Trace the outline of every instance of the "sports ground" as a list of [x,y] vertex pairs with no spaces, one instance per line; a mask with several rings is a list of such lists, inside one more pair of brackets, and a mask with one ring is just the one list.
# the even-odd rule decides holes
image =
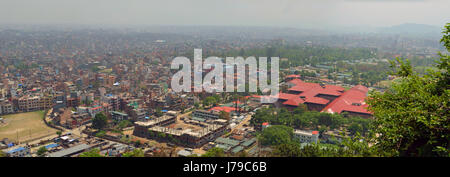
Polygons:
[[34,112],[20,113],[1,116],[3,119],[3,123],[0,122],[0,139],[7,138],[13,141],[18,141],[22,142],[36,139],[50,135],[55,134],[57,130],[49,127],[44,123],[43,119],[44,115],[44,111],[38,111]]

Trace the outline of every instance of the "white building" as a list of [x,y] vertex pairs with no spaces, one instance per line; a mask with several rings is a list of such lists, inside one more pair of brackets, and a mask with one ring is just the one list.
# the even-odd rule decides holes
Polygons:
[[311,132],[305,131],[294,129],[294,139],[296,139],[300,141],[302,143],[317,143],[318,141],[319,136],[319,132],[317,131],[313,131]]

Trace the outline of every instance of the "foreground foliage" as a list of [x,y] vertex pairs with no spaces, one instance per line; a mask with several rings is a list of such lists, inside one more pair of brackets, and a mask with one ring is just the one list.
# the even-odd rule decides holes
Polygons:
[[[374,112],[375,119],[373,131],[377,136],[372,140],[376,147],[382,151],[395,153],[400,156],[450,156],[450,111],[449,107],[450,81],[449,68],[450,56],[439,53],[441,57],[437,65],[438,71],[430,70],[422,76],[414,72],[408,60],[397,59],[391,63],[397,76],[402,77],[399,81],[393,84],[391,88],[384,93],[372,92],[368,103],[370,106],[370,110]],[[441,41],[450,53],[450,23],[445,26],[444,36]]]

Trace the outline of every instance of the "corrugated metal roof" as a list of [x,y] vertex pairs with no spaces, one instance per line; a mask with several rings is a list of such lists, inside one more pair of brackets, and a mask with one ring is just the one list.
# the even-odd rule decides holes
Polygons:
[[238,146],[232,150],[232,153],[236,153],[242,151],[244,148],[242,146]]
[[70,155],[79,151],[82,151],[90,148],[90,146],[86,144],[82,144],[66,149],[56,152],[49,154],[49,157],[63,157],[69,155]]
[[26,149],[24,147],[20,147],[15,149],[14,149],[7,152],[9,154],[24,150]]
[[240,142],[236,140],[231,140],[233,139],[218,137],[220,138],[217,138],[215,142],[223,144],[229,145],[233,147],[238,145]]
[[46,145],[45,148],[48,149],[53,148],[58,146],[58,144],[54,143],[52,144]]
[[249,140],[244,142],[244,143],[241,144],[245,147],[251,146],[249,145],[253,144],[256,140],[256,138],[253,138]]

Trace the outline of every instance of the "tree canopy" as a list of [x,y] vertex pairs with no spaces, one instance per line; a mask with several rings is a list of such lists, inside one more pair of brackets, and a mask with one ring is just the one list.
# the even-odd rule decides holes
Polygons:
[[292,140],[293,132],[293,128],[282,125],[273,125],[264,129],[259,137],[259,141],[260,140],[262,145],[277,145],[281,144],[290,143]]
[[97,148],[81,153],[79,156],[80,157],[104,157],[104,156],[100,154],[100,150]]
[[92,120],[92,127],[96,129],[102,129],[106,127],[107,123],[107,117],[101,112],[95,115],[95,116]]
[[123,153],[122,157],[144,157],[144,153],[141,149],[137,148],[132,151],[127,152]]
[[[414,72],[408,60],[399,58],[391,62],[395,74],[401,78],[383,93],[377,92],[372,92],[370,98],[368,99],[369,109],[374,112],[375,119],[373,131],[377,135],[373,140],[376,147],[383,151],[390,152],[400,156],[450,156],[450,131],[449,96],[450,92],[449,61],[450,56],[439,53],[441,58],[437,63],[438,70],[429,70],[425,75],[420,75]],[[441,41],[450,53],[450,24],[446,24],[444,32],[444,35]]]
[[39,148],[37,152],[38,157],[39,156],[42,156],[48,151],[46,147],[44,146],[43,146]]
[[206,153],[201,156],[203,157],[225,157],[225,153],[223,149],[216,147],[209,149]]

